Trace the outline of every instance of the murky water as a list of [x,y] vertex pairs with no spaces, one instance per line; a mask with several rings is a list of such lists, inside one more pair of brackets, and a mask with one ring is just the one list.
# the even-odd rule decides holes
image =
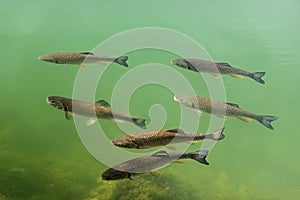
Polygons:
[[[0,40],[1,44],[0,58],[2,62],[0,83],[1,87],[0,166],[0,199],[245,199],[299,199],[300,193],[299,155],[298,144],[300,137],[297,124],[298,118],[300,58],[300,29],[299,25],[300,13],[300,5],[298,1],[226,1],[218,2],[196,1],[183,2],[179,1],[112,1],[108,2],[94,1],[87,2],[59,1],[38,2],[30,1],[3,1],[0,8],[1,18]],[[273,123],[275,130],[271,132],[257,122],[245,123],[237,119],[228,119],[225,123],[225,139],[217,144],[208,156],[209,166],[204,166],[192,161],[187,161],[183,164],[173,164],[161,170],[161,174],[158,178],[147,174],[137,177],[142,183],[127,180],[108,182],[100,180],[100,175],[107,167],[90,155],[81,142],[73,122],[65,120],[63,112],[55,109],[46,104],[45,97],[51,95],[72,96],[73,85],[79,66],[59,66],[39,61],[37,57],[45,53],[64,51],[89,51],[110,36],[129,29],[148,26],[162,27],[176,30],[191,37],[203,46],[215,61],[228,62],[235,66],[251,71],[266,71],[265,86],[246,78],[238,80],[228,76],[223,77],[228,102],[238,103],[242,107],[253,112],[280,116],[279,120]],[[207,95],[205,87],[197,74],[180,69],[168,62],[174,55],[153,50],[146,50],[128,53],[134,60],[129,58],[129,69],[114,64],[106,73],[95,99],[110,99],[114,85],[120,77],[140,64],[153,62],[165,64],[184,75],[193,85],[197,95]],[[173,128],[180,125],[180,106],[173,101],[173,93],[166,88],[153,85],[149,85],[139,89],[132,97],[130,108],[132,114],[141,117],[149,118],[148,111],[153,104],[161,104],[168,115],[164,128]],[[109,139],[123,134],[112,122],[101,121]],[[204,114],[198,128],[199,132],[205,131],[208,125],[209,115]],[[199,149],[199,144],[189,149],[194,150]],[[103,150],[105,154],[111,153]]]

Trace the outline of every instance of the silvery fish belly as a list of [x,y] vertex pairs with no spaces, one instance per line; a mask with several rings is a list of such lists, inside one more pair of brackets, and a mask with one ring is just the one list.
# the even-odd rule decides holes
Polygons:
[[59,52],[57,53],[53,53],[45,55],[39,57],[39,59],[46,62],[50,62],[52,63],[65,65],[66,64],[73,64],[83,66],[85,66],[85,64],[93,63],[97,64],[105,64],[108,62],[114,62],[122,66],[127,67],[128,67],[127,61],[129,56],[111,57],[95,55],[94,53],[90,52]]
[[165,151],[160,151],[153,154],[149,156],[144,156],[129,160],[119,164],[103,172],[101,176],[102,180],[115,180],[129,178],[127,179],[132,179],[132,176],[154,171],[158,168],[163,166],[174,161],[182,159],[192,159],[202,164],[206,165],[210,164],[206,161],[206,157],[209,151],[204,150],[202,151],[191,152],[185,153],[169,153]]
[[73,99],[57,96],[50,96],[46,98],[47,103],[56,108],[64,111],[66,119],[72,119],[72,115],[75,114],[91,118],[87,121],[87,125],[91,125],[91,124],[95,123],[95,118],[111,120],[115,120],[116,119],[131,122],[143,129],[146,129],[145,119],[132,117],[112,110],[110,107],[109,103],[108,103],[104,100],[100,100],[95,103],[91,103]]
[[225,137],[223,133],[224,128],[217,130],[213,133],[201,134],[195,134],[185,133],[182,129],[176,128],[178,129],[160,130],[154,131],[140,132],[123,136],[118,137],[112,140],[112,143],[116,146],[127,148],[145,149],[153,147],[161,146],[165,146],[175,150],[175,147],[169,146],[169,144],[195,141],[207,139],[216,140],[221,140]]
[[218,101],[217,100],[213,100],[205,97],[197,96],[179,95],[175,95],[174,100],[185,106],[211,114],[224,118],[227,117],[234,117],[246,122],[248,122],[254,120],[258,121],[260,123],[266,127],[272,130],[274,129],[272,125],[271,126],[271,122],[277,120],[278,118],[279,117],[268,115],[261,115],[250,112],[240,108],[238,104]]
[[239,79],[244,77],[248,77],[254,80],[259,83],[264,84],[265,82],[262,78],[265,74],[265,72],[250,72],[237,68],[233,67],[228,63],[218,62],[214,62],[205,60],[190,58],[185,58],[181,59],[176,59],[171,61],[171,63],[183,68],[196,72],[202,73],[209,73],[213,75],[214,76],[219,76],[220,74],[229,75],[235,78]]

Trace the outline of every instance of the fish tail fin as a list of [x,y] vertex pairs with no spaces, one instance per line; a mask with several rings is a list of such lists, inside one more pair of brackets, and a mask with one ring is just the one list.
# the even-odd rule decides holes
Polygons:
[[208,135],[210,136],[207,138],[214,140],[223,140],[225,138],[225,134],[224,136],[223,132],[225,128],[224,126],[222,129],[217,130],[214,132]]
[[203,164],[208,165],[209,165],[209,164],[206,159],[206,158],[208,154],[208,150],[202,150],[198,151],[197,150],[194,154],[193,152],[192,159],[193,159]]
[[256,81],[262,84],[265,84],[265,81],[261,78],[267,73],[265,72],[255,72],[251,74],[250,77]]
[[128,67],[128,65],[126,61],[128,60],[128,56],[122,56],[118,57],[113,61],[123,66]]
[[144,129],[146,129],[146,124],[145,123],[146,119],[140,118],[132,118],[132,119],[134,123],[135,124],[141,128]]
[[272,125],[271,126],[271,122],[276,120],[279,118],[275,116],[262,115],[264,116],[261,116],[259,120],[258,121],[266,127],[272,130],[274,129]]

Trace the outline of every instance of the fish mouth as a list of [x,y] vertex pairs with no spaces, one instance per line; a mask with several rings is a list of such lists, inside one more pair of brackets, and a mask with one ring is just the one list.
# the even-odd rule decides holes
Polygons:
[[174,60],[171,60],[170,63],[173,64],[174,64]]
[[175,102],[179,102],[179,99],[177,95],[173,95],[175,96],[173,98]]
[[116,146],[121,147],[125,146],[123,144],[123,143],[117,140],[112,140],[111,143]]
[[51,104],[52,103],[49,97],[46,97],[46,100],[47,104]]
[[54,100],[50,100],[52,99],[48,96],[47,98],[46,96],[46,100],[47,104],[57,107],[59,107],[55,104],[56,103],[52,101]]

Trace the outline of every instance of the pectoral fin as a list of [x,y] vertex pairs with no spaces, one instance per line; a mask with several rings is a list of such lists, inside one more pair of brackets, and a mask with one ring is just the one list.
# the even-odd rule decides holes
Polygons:
[[67,111],[65,111],[65,118],[68,120],[72,120],[73,118],[73,116],[71,112]]
[[96,119],[94,118],[90,118],[86,121],[86,125],[89,126],[93,125],[96,121]]
[[154,176],[154,177],[158,177],[162,174],[158,171],[150,171],[150,174]]
[[130,173],[128,173],[128,177],[127,178],[132,181],[139,183],[143,183],[143,181],[137,179],[133,179]]
[[231,76],[237,79],[241,79],[245,77],[241,75],[232,74],[229,76]]
[[200,117],[202,113],[199,109],[193,109],[194,114],[198,117]]
[[185,62],[187,65],[188,69],[196,72],[200,72],[197,70],[198,69],[194,67],[189,61],[185,60]]
[[82,63],[78,65],[81,67],[85,67],[86,65]]

